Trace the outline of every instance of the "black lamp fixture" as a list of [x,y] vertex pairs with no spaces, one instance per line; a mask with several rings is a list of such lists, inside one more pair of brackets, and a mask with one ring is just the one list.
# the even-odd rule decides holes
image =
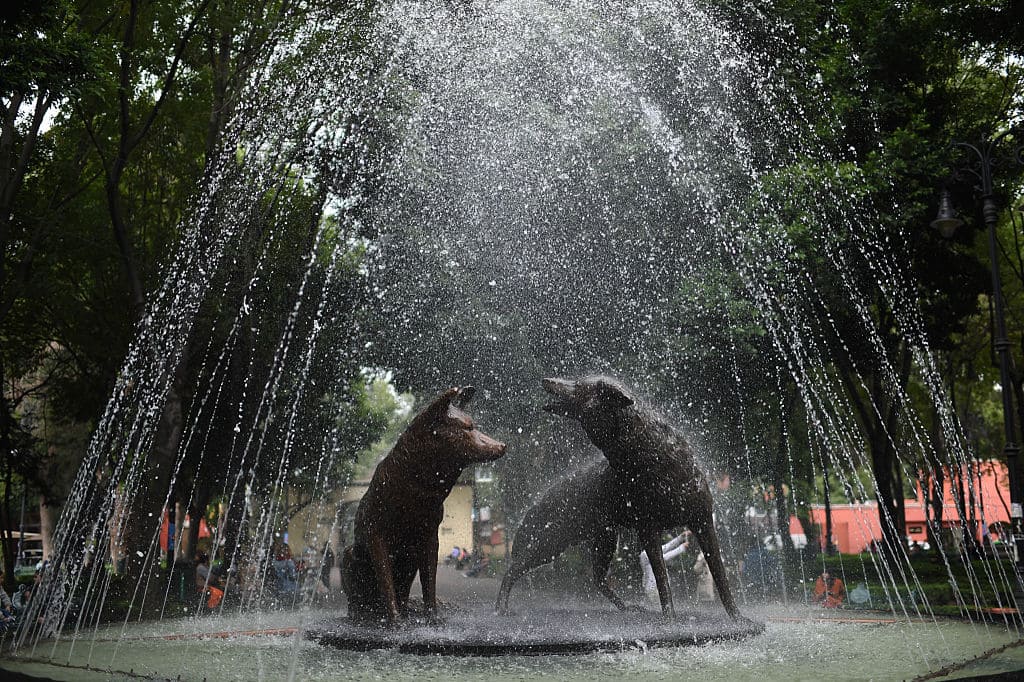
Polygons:
[[958,217],[954,208],[950,192],[948,188],[943,188],[940,197],[937,217],[929,224],[941,233],[943,237],[948,239],[952,237],[957,229],[965,223]]

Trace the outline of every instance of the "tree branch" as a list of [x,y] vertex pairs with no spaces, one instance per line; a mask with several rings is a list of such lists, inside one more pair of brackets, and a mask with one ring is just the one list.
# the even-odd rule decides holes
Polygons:
[[90,119],[86,116],[84,111],[79,110],[79,115],[82,120],[86,131],[98,155],[105,174],[109,178],[111,175],[111,167],[107,157],[93,127]]
[[[16,282],[23,286],[28,282],[31,269],[43,239],[50,231],[55,221],[46,219],[58,212],[95,183],[104,172],[97,170],[94,174],[69,193],[58,200],[56,187],[50,202],[50,206],[44,215],[36,219],[36,227],[29,242],[24,256],[17,264]],[[0,320],[3,320],[13,307],[17,296],[5,291],[5,295],[0,302]]]
[[16,410],[21,403],[27,398],[44,391],[52,382],[56,377],[58,370],[73,363],[66,359],[58,359],[49,369],[44,377],[38,382],[33,385],[18,391],[16,395],[12,393],[8,403],[12,412]]
[[126,141],[129,137],[130,123],[130,108],[129,91],[131,84],[131,55],[134,44],[134,33],[138,18],[138,0],[131,0],[128,18],[123,36],[119,58],[120,68],[118,92],[119,105],[120,151],[119,155],[122,159],[127,156],[126,149]]
[[160,88],[160,95],[135,135],[130,138],[127,143],[125,156],[139,144],[148,132],[155,120],[166,99],[167,95],[173,88],[179,66],[184,53],[188,46],[202,16],[210,4],[210,0],[202,0],[186,29],[182,34],[174,53],[171,65],[166,73]]
[[875,427],[871,418],[872,411],[869,410],[862,397],[850,374],[852,370],[841,362],[837,367],[840,379],[864,427],[868,434],[870,440],[875,432]]
[[1004,258],[1008,263],[1010,268],[1018,280],[1024,283],[1024,254],[1021,249],[1020,237],[1015,211],[1010,211],[1013,242],[1015,243],[1013,252],[1006,248],[1002,240],[997,237],[997,245]]
[[40,92],[37,97],[31,125],[25,137],[17,164],[14,169],[14,175],[5,183],[3,196],[1,200],[3,206],[8,208],[12,206],[14,198],[21,186],[31,155],[34,150],[41,124],[54,99],[51,95]]
[[3,126],[0,132],[0,187],[6,186],[10,170],[10,158],[13,153],[14,140],[16,133],[16,120],[23,98],[20,93],[13,93],[10,103],[4,110]]

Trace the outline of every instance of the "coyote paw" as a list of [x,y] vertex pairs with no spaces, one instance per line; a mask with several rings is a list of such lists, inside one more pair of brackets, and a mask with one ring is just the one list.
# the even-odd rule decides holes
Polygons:
[[433,626],[438,626],[446,624],[446,620],[442,614],[436,609],[430,609],[425,612],[424,617],[426,624]]

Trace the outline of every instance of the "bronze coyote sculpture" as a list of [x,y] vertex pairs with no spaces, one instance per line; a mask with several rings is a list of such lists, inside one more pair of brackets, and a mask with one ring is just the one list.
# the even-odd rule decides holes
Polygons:
[[504,455],[505,446],[477,429],[473,420],[463,409],[474,393],[473,387],[448,389],[419,414],[401,436],[392,451],[380,462],[360,503],[355,517],[354,544],[345,550],[342,566],[343,585],[348,596],[349,617],[356,620],[392,623],[407,615],[408,601],[413,579],[419,573],[427,617],[436,616],[436,572],[438,556],[438,529],[443,518],[443,504],[464,468],[475,463],[491,461]]
[[628,607],[607,583],[607,572],[616,547],[618,528],[635,528],[653,567],[663,614],[674,616],[674,606],[661,549],[661,532],[685,525],[693,532],[707,560],[723,606],[733,619],[740,617],[729,587],[712,516],[712,495],[703,473],[697,468],[690,445],[682,435],[636,399],[622,383],[608,377],[594,376],[574,381],[550,378],[543,380],[544,389],[554,397],[544,410],[579,422],[591,441],[602,451],[606,460],[591,464],[553,485],[527,514],[517,530],[512,548],[510,565],[498,593],[497,611],[507,612],[510,591],[517,580],[534,568],[550,562],[570,546],[582,544],[590,551],[594,580],[599,590],[621,610]]

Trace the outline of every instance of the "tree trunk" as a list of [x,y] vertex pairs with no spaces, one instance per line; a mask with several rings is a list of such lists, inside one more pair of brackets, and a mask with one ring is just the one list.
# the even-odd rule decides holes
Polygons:
[[941,464],[935,468],[932,478],[933,496],[932,508],[933,524],[935,529],[940,533],[939,537],[935,538],[937,547],[941,545],[941,531],[944,526],[944,512],[945,478],[945,470]]
[[975,485],[977,460],[973,458],[967,462],[966,478],[968,483],[967,488],[969,492],[974,491],[969,496],[969,529],[971,537],[972,549],[977,552],[980,547],[980,539],[978,531],[978,526],[980,497],[981,491],[980,487]]
[[129,288],[132,306],[133,319],[138,320],[142,317],[145,307],[145,296],[141,278],[135,261],[134,248],[129,235],[129,230],[124,217],[120,186],[126,159],[119,158],[114,161],[114,166],[106,180],[106,192],[109,216],[115,239],[121,257],[122,265]]
[[[795,511],[803,529],[806,537],[807,543],[806,547],[815,553],[819,553],[821,549],[820,536],[820,525],[815,522],[811,510],[811,506],[808,502],[797,507]],[[812,467],[807,467],[807,482],[809,491],[815,490],[815,483]]]
[[930,472],[928,489],[923,491],[925,498],[925,503],[930,509],[931,520],[926,527],[929,544],[936,550],[940,549],[942,540],[941,531],[943,523],[945,480],[945,469],[943,461],[949,461],[942,429],[941,419],[937,406],[932,406],[932,439],[933,449],[926,452],[926,456]]
[[[188,554],[183,557],[184,561],[188,562],[192,560],[198,548],[199,536],[202,521],[205,517],[206,511],[209,506],[211,497],[209,483],[203,479],[196,482],[191,504],[188,511],[190,519],[189,533],[185,541]],[[211,566],[216,556],[217,547],[212,547],[210,552]]]
[[5,493],[0,512],[0,549],[2,549],[4,574],[6,582],[5,588],[13,587],[14,571],[14,559],[10,533],[10,517],[9,500],[13,475],[14,457],[13,418],[5,390],[6,385],[5,366],[0,353],[0,460],[3,464],[4,468],[3,472]]
[[[129,516],[125,501],[125,487],[120,485],[114,499],[114,509],[108,524],[110,531],[110,545],[111,563],[114,567],[114,572],[120,574],[124,571],[129,570],[130,566],[122,559],[126,559],[125,544],[130,537],[131,525],[125,526],[134,520]],[[124,532],[119,531],[123,526]]]
[[228,97],[231,74],[233,35],[233,26],[227,25],[218,32],[216,45],[208,44],[208,52],[212,73],[212,104],[209,116],[205,144],[205,156],[207,168],[214,157],[219,144],[224,123],[230,114]]
[[965,546],[970,556],[979,556],[979,544],[977,534],[976,493],[972,492],[974,488],[973,481],[973,459],[969,459],[961,469],[961,485],[964,497],[964,503],[966,514],[962,519]]
[[[35,93],[36,103],[29,126],[21,131],[16,123],[25,96],[18,94],[13,95],[0,125],[0,326],[13,306],[17,295],[6,288],[11,280],[7,274],[8,264],[6,260],[9,250],[11,218],[14,212],[16,199],[24,181],[43,121],[52,104],[53,96],[39,90]],[[31,249],[20,269],[26,278],[31,258]],[[22,135],[21,149],[16,151],[15,139]],[[41,224],[36,230],[46,229]]]
[[958,521],[962,529],[965,521],[966,513],[965,496],[962,481],[962,477],[959,471],[953,470],[951,465],[950,478],[951,491],[955,507],[957,511]]
[[[907,384],[911,367],[911,354],[905,343],[890,333],[886,338],[885,344],[899,360],[899,387],[888,387],[883,379],[882,372],[876,370],[866,376],[864,383],[868,389],[868,399],[873,405],[866,403],[854,375],[854,368],[848,365],[839,365],[839,375],[859,418],[867,440],[875,480],[880,524],[886,549],[894,558],[902,555],[901,547],[905,536],[905,514],[902,485],[902,478],[897,454],[892,443],[898,423],[898,406],[890,393],[897,388],[903,389]],[[883,317],[879,328],[890,329],[893,322]]]
[[[1014,366],[1012,354],[1010,358],[1011,383],[1016,401],[1016,409],[1018,421],[1018,438],[1024,440],[1024,372],[1017,371],[1017,368]],[[1024,347],[1024,337],[1022,337],[1022,347]],[[1018,441],[1017,446],[1022,445]]]
[[43,559],[50,559],[53,555],[53,536],[56,525],[56,521],[60,514],[59,510],[60,506],[56,501],[49,500],[45,495],[40,495],[39,503],[40,525],[40,530],[42,545]]
[[164,504],[173,502],[173,498],[169,500],[168,495],[184,427],[183,402],[189,351],[186,347],[174,374],[154,437],[143,480],[134,502],[125,539],[130,567],[129,572],[136,576],[141,569],[139,551],[145,556],[157,527],[153,524],[162,522]]
[[883,433],[875,437],[871,443],[871,459],[876,481],[876,499],[878,504],[880,525],[882,529],[885,551],[897,559],[900,554],[899,549],[905,535],[905,518],[901,512],[901,500],[897,502],[897,494],[902,499],[902,490],[894,490],[894,470],[896,463],[887,436]]
[[824,510],[825,514],[825,539],[824,550],[827,555],[832,555],[836,553],[836,549],[833,539],[833,530],[829,476],[828,461],[826,453],[822,452],[821,458],[823,477]]
[[169,507],[174,510],[175,525],[173,543],[173,552],[171,558],[172,563],[179,563],[183,557],[183,538],[187,535],[184,531],[184,525],[186,517],[186,509],[178,495],[173,495]]
[[0,505],[0,543],[2,547],[5,582],[4,589],[14,588],[15,542],[11,532],[11,495],[13,476],[13,470],[9,461],[4,476],[4,493],[3,500]]
[[982,462],[978,460],[975,467],[976,477],[976,488],[978,492],[978,508],[979,512],[978,523],[974,526],[981,531],[978,539],[979,545],[979,549],[983,552],[987,551],[990,546],[986,546],[985,538],[988,538],[988,519],[985,518],[984,511],[984,496],[983,481]]
[[223,519],[214,540],[218,541],[223,537],[223,554],[225,559],[229,564],[229,569],[236,569],[235,563],[242,544],[243,525],[245,514],[246,500],[244,490],[236,492],[234,501],[230,504],[225,500],[226,507]]
[[783,553],[787,560],[793,558],[795,554],[795,548],[789,530],[790,515],[786,498],[783,472],[787,470],[788,434],[788,424],[792,417],[793,389],[790,385],[785,392],[780,418],[780,424],[778,440],[776,451],[775,464],[772,468],[772,477],[771,482],[775,492],[775,503],[777,522],[777,531],[780,536]]
[[905,509],[906,497],[904,490],[904,481],[902,469],[899,465],[898,459],[893,451],[893,466],[894,500],[896,511],[896,517],[899,521],[897,527],[901,544],[905,547],[907,534],[906,527],[906,511]]

